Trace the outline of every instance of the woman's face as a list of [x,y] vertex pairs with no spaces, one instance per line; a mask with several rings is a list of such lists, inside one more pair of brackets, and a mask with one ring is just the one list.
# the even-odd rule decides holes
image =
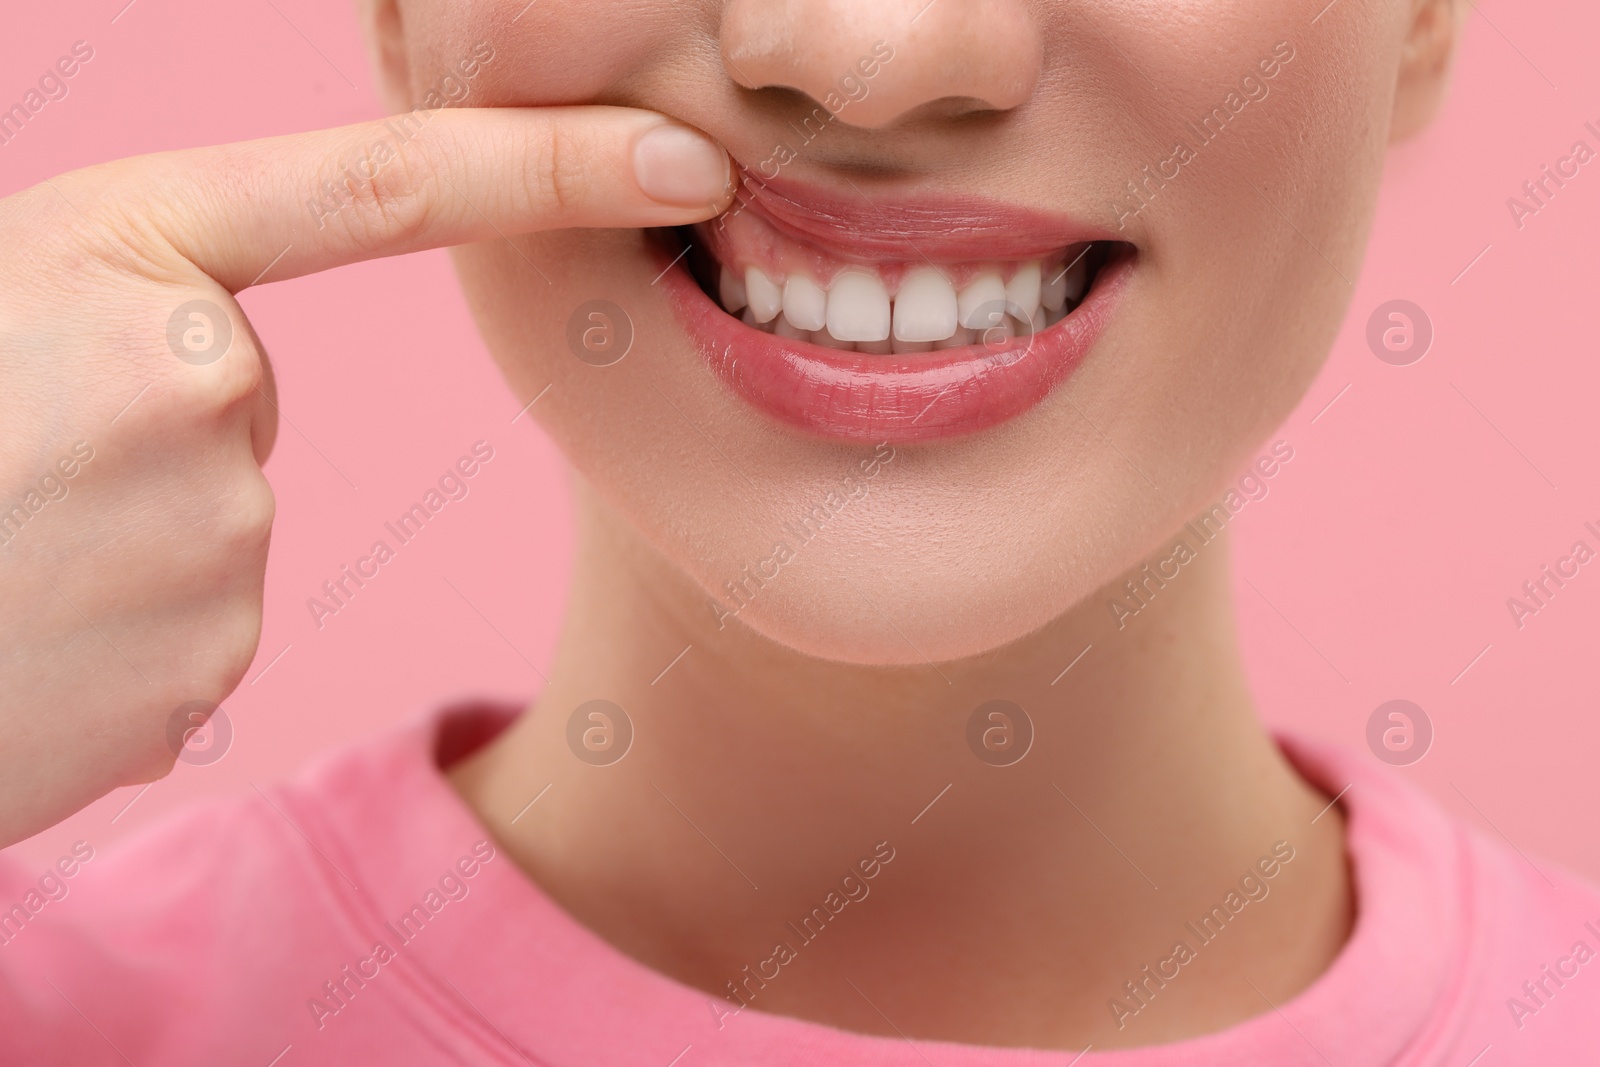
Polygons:
[[[512,387],[537,417],[585,481],[645,550],[627,558],[670,564],[704,590],[706,624],[751,627],[782,645],[825,658],[886,665],[971,656],[1028,634],[1116,579],[1215,497],[1301,397],[1330,347],[1359,270],[1414,10],[1409,0],[734,0],[400,0],[375,2],[396,105],[531,106],[601,103],[653,109],[705,131],[728,148],[746,181],[728,217],[689,231],[584,230],[525,236],[459,250],[458,267],[479,322]],[[814,343],[856,338],[854,351]],[[631,330],[626,356],[605,364]]]

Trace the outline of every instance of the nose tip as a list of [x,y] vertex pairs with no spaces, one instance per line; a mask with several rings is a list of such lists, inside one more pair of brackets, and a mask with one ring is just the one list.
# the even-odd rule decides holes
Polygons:
[[781,87],[800,91],[823,105],[841,121],[857,127],[880,128],[931,104],[944,115],[983,110],[1010,111],[1034,93],[1042,64],[1042,44],[1036,21],[1020,0],[728,0],[721,28],[721,46],[725,67],[735,82],[751,89]]

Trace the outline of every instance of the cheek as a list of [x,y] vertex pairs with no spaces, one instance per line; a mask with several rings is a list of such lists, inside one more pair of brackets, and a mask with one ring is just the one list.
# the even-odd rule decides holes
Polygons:
[[[718,550],[717,545],[753,546],[769,538],[758,518],[789,489],[781,479],[764,479],[759,496],[744,483],[745,472],[760,468],[745,442],[766,432],[754,413],[738,409],[731,421],[723,388],[708,374],[653,281],[664,264],[640,232],[591,230],[546,234],[517,239],[517,249],[500,241],[456,250],[456,264],[480,329],[520,406],[549,389],[530,411],[576,471],[666,555],[695,573],[720,574],[738,553]],[[584,342],[587,331],[598,331],[589,339],[621,347],[600,355]]]
[[[1181,484],[1226,476],[1228,469],[1297,403],[1325,357],[1353,293],[1381,173],[1400,27],[1390,0],[1343,0],[1313,27],[1302,7],[1233,0],[1226,3],[1163,5],[1139,4],[1104,27],[1146,77],[1131,79],[1120,120],[1124,175],[1106,175],[1114,206],[1132,214],[1131,228],[1148,238],[1143,264],[1138,360],[1110,371],[1109,393],[1138,399],[1145,428],[1197,462],[1195,470],[1173,472]],[[1265,98],[1251,100],[1242,86],[1248,77],[1266,88]]]
[[402,4],[414,92],[424,91],[482,43],[493,49],[494,57],[475,80],[474,95],[482,106],[527,106],[610,102],[614,89],[635,72],[661,62],[662,42],[683,34],[683,9],[671,3],[633,3],[622,18],[611,0],[488,0],[471,4],[455,0],[411,0]]
[[620,229],[553,232],[458,248],[451,252],[478,326],[521,406],[549,388],[531,413],[555,436],[580,470],[591,459],[613,454],[650,455],[640,440],[665,431],[665,420],[649,417],[649,412],[667,407],[652,386],[664,362],[662,346],[683,344],[659,293],[650,283],[660,266],[641,231]]
[[[910,663],[972,654],[1028,632],[1070,607],[1158,544],[1233,479],[1236,467],[1297,402],[1323,359],[1351,295],[1381,167],[1400,2],[1343,0],[1313,27],[1310,12],[1257,0],[1173,3],[1085,1],[1074,17],[1096,20],[1089,32],[1061,14],[1062,77],[1085,79],[1037,101],[1037,122],[1068,131],[1089,120],[1098,139],[1092,156],[1073,150],[1072,204],[1112,225],[1117,207],[1134,212],[1130,235],[1144,247],[1126,308],[1063,397],[960,448],[903,450],[791,560],[736,618],[777,641],[816,655],[863,662]],[[727,584],[763,567],[800,519],[840,487],[870,449],[799,444],[729,398],[704,368],[652,282],[659,268],[637,232],[581,231],[475,246],[454,253],[470,303],[520,406],[549,388],[532,412],[561,448],[605,514],[638,531],[637,546],[666,560],[692,602],[728,604]],[[512,24],[524,0],[455,11],[439,0],[406,7],[434,20],[413,77],[425,85],[480,40],[492,41],[496,58],[475,78],[473,103],[540,104],[617,100],[683,60],[666,44],[684,37],[683,15],[670,5],[641,4],[624,19],[603,20],[600,5],[539,0]],[[604,368],[579,358],[568,337],[584,303],[602,299],[617,305],[633,338],[627,357]],[[1208,137],[1204,121],[1252,74],[1269,88]],[[663,80],[634,102],[666,108],[680,93],[708,94],[710,75]],[[1295,52],[1269,80],[1259,66],[1282,41]],[[1180,142],[1193,155],[1175,169],[1158,167]],[[1148,168],[1165,176],[1129,199]],[[1136,72],[1107,63],[1107,40]]]

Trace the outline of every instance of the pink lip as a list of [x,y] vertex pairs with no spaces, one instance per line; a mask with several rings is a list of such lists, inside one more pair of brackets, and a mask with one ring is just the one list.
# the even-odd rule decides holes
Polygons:
[[738,202],[728,215],[750,210],[787,235],[866,259],[890,259],[947,261],[1028,259],[1059,251],[1075,243],[1119,239],[1122,235],[1055,214],[1025,209],[976,197],[920,194],[910,198],[860,192],[842,193],[785,179],[763,180],[747,173],[737,193]]
[[1103,328],[1126,287],[1132,260],[1121,256],[1104,266],[1083,303],[1053,327],[994,349],[978,346],[899,356],[847,353],[766,333],[733,318],[704,293],[681,263],[666,270],[662,280],[672,307],[715,374],[743,400],[781,422],[819,436],[868,443],[929,441],[974,433],[1020,415],[1040,402],[1082,362]]

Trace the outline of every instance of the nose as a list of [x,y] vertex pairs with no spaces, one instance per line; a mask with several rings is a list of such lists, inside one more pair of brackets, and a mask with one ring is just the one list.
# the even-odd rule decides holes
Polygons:
[[983,110],[1005,111],[1019,106],[1035,92],[1042,63],[1042,42],[1037,24],[1025,0],[728,0],[721,28],[722,59],[731,78],[747,88],[782,87],[800,91],[826,107],[841,121],[863,128],[881,128],[916,110],[946,118]]

